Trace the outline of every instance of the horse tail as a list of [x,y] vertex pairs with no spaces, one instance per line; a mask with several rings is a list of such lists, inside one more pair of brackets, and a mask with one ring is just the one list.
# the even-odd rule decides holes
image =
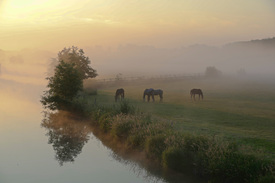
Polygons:
[[201,94],[203,100],[203,92],[201,90]]

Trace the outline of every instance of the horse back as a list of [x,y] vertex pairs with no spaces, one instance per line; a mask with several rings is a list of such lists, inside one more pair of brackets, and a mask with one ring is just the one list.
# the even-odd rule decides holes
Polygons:
[[192,89],[190,92],[190,94],[201,94],[202,92],[202,90],[200,89]]

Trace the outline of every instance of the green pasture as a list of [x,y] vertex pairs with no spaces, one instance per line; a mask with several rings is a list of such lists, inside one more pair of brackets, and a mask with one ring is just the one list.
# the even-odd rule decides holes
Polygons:
[[[165,121],[173,124],[175,130],[193,134],[206,135],[218,137],[233,141],[241,145],[244,150],[256,151],[270,156],[273,160],[275,157],[275,84],[249,80],[233,80],[225,79],[219,80],[193,79],[189,79],[162,81],[152,81],[132,83],[120,83],[110,86],[105,86],[98,90],[98,95],[91,98],[96,98],[97,104],[102,105],[117,105],[114,101],[114,95],[117,88],[124,88],[125,92],[125,97],[130,103],[134,107],[141,112],[148,113],[156,120]],[[143,92],[145,88],[163,89],[164,93],[164,98],[163,102],[159,103],[159,97],[155,97],[156,102],[142,102]],[[189,91],[193,88],[201,88],[204,93],[204,100],[191,101]]]

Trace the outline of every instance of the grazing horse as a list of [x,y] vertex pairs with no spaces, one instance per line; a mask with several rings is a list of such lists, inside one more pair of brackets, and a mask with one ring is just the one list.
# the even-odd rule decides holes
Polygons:
[[150,89],[146,89],[144,90],[143,99],[145,102],[145,97],[147,94],[147,99],[148,103],[150,101],[150,97],[152,97],[153,102],[155,101],[154,99],[154,95],[159,95],[160,97],[160,101],[162,101],[163,97],[163,91],[161,89],[155,90],[151,88]]
[[115,95],[115,99],[116,103],[118,99],[120,96],[120,100],[124,99],[124,89],[122,88],[118,89],[117,88]]
[[203,93],[201,89],[192,89],[190,92],[191,100],[193,98],[195,101],[195,95],[198,94],[199,95],[199,99],[200,101],[200,96],[201,96],[203,100]]

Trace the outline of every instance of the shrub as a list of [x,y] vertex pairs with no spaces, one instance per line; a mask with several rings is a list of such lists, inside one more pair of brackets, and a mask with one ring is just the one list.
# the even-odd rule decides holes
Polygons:
[[161,160],[161,157],[163,152],[166,148],[165,139],[166,139],[166,135],[164,134],[159,134],[155,136],[152,136],[146,139],[145,146],[145,150],[148,156],[152,158],[155,158]]
[[113,119],[113,124],[111,132],[114,136],[121,137],[127,137],[129,132],[130,132],[132,125],[133,121],[133,117],[129,116],[127,116],[120,114],[122,115],[116,115]]
[[216,174],[216,170],[217,172],[218,170],[219,163],[225,160],[227,155],[236,151],[237,150],[235,144],[230,143],[220,139],[214,138],[212,139],[208,138],[205,139],[201,141],[200,139],[198,146],[194,149],[197,149],[196,155],[194,158],[194,162],[196,173],[198,175],[207,177]]
[[130,104],[128,100],[122,100],[119,104],[117,108],[116,106],[116,113],[119,114],[121,113],[126,115],[127,114],[134,114],[135,110],[135,108],[131,105]]
[[112,124],[112,120],[109,113],[106,113],[102,115],[101,116],[99,119],[99,125],[100,127],[104,132],[108,132],[111,128]]
[[128,147],[137,148],[142,148],[144,146],[145,140],[145,134],[141,132],[142,133],[131,134],[127,139],[127,145]]
[[209,145],[209,138],[205,136],[200,136],[188,135],[184,135],[183,139],[184,145],[183,143],[184,149],[187,149],[193,152],[198,152],[199,150],[203,150],[208,149]]
[[72,107],[71,111],[77,112],[86,117],[88,117],[92,114],[93,108],[93,106],[92,106],[90,101],[86,99],[88,98],[86,93],[84,92],[78,92],[77,96],[73,98],[72,102],[70,103],[72,103]]
[[184,154],[182,149],[178,147],[169,147],[163,152],[162,157],[162,163],[164,168],[167,168],[182,172],[183,167],[185,166],[183,162],[184,162]]
[[230,182],[256,182],[260,175],[262,175],[267,170],[265,170],[268,165],[268,162],[262,159],[260,159],[252,155],[243,154],[239,152],[236,152],[228,154],[224,160],[218,163],[217,170],[218,170],[214,175],[221,180],[227,179]]
[[98,106],[96,107],[95,107],[91,113],[92,123],[96,125],[99,125],[99,121],[101,117],[101,116],[105,116],[106,117],[107,115],[111,117],[113,116],[112,110],[109,109],[105,107]]
[[135,115],[135,119],[132,125],[132,126],[131,130],[127,139],[127,144],[129,147],[136,148],[142,148],[144,147],[146,138],[150,135],[150,131],[146,128],[152,123],[150,116],[146,115],[147,116],[141,115]]

